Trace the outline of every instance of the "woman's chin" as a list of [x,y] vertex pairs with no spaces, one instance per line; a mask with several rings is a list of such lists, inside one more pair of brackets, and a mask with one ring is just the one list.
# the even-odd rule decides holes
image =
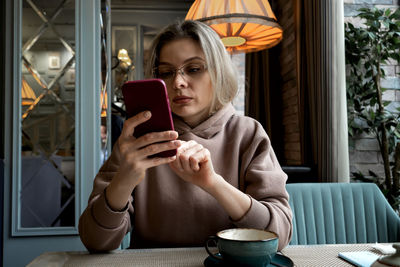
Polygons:
[[190,116],[191,116],[193,112],[192,112],[190,107],[186,106],[176,106],[172,107],[172,112],[176,115],[183,118],[183,117]]

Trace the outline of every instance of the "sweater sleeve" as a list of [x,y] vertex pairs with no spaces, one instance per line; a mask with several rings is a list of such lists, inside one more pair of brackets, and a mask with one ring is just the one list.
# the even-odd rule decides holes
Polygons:
[[255,134],[249,142],[246,150],[242,155],[242,161],[240,175],[240,189],[251,197],[251,206],[247,213],[237,221],[232,222],[238,227],[249,227],[268,230],[276,233],[279,237],[279,245],[278,249],[281,250],[289,243],[292,235],[292,212],[288,201],[289,196],[285,188],[287,176],[280,167],[267,135],[262,128],[257,127]]
[[119,156],[118,145],[116,145],[110,157],[101,168],[95,178],[92,192],[89,198],[88,205],[80,217],[79,222],[79,232],[81,240],[87,249],[91,252],[95,252],[108,251],[116,249],[119,247],[124,237],[131,229],[131,225],[130,214],[133,214],[132,197],[130,197],[127,207],[121,211],[115,211],[110,208],[104,194],[106,188],[117,171],[119,164]]

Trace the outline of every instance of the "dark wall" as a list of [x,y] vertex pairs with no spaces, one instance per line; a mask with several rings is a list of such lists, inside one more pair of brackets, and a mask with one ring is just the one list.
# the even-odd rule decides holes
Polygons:
[[2,215],[0,221],[0,262],[0,266],[2,265],[3,261],[3,222],[4,214],[3,205],[4,199],[3,195],[4,189],[3,191],[4,183],[4,165],[3,160],[4,159],[0,158],[0,214]]
[[0,106],[0,212],[1,216],[0,223],[0,266],[3,262],[3,222],[4,214],[3,207],[4,199],[3,195],[4,181],[4,166],[3,162],[4,158],[4,140],[5,122],[4,115],[5,111],[4,108],[5,100],[4,102],[5,86],[5,34],[6,22],[5,15],[5,1],[1,1],[0,15],[1,21],[0,26],[1,24],[0,45]]
[[[5,54],[4,56],[5,48],[5,26],[6,22],[5,15],[5,7],[6,9],[5,2],[7,1],[1,1],[0,15],[1,19],[1,30],[0,39],[1,37],[0,46],[0,52],[1,50],[0,57],[0,159],[4,159],[4,134],[5,124],[4,115],[5,111],[4,108],[5,78],[5,72],[4,74],[5,68]],[[3,180],[2,178],[1,182],[1,184]]]

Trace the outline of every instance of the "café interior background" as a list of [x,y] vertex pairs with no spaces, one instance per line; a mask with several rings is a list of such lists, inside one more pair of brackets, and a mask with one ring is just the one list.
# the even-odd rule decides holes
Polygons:
[[[84,249],[77,236],[76,225],[80,210],[86,203],[87,196],[80,197],[90,192],[91,181],[81,181],[81,175],[89,176],[96,173],[96,169],[109,155],[113,141],[111,137],[112,121],[113,116],[121,116],[123,107],[119,88],[124,81],[143,78],[143,67],[148,57],[149,44],[159,30],[166,25],[178,19],[183,19],[192,4],[193,0],[155,1],[123,0],[113,1],[83,1],[7,0],[2,2],[1,80],[2,88],[0,96],[1,109],[0,154],[0,211],[4,215],[0,225],[2,229],[1,260],[4,264],[7,257],[27,263],[36,255],[31,252],[22,253],[23,257],[17,252],[47,245],[61,251],[65,243],[79,251]],[[272,143],[281,164],[289,174],[291,181],[318,181],[318,167],[313,164],[307,144],[307,125],[301,117],[304,107],[289,104],[300,99],[294,92],[283,94],[283,90],[293,84],[292,70],[288,67],[296,57],[294,23],[295,11],[300,1],[271,0],[270,3],[280,24],[284,29],[284,40],[278,45],[254,57],[266,57],[270,67],[265,72],[270,80],[268,95],[258,94],[263,109],[274,115],[270,118],[259,118],[271,138]],[[249,89],[246,85],[251,73],[247,72],[246,64],[255,62],[250,55],[238,54],[231,57],[239,71],[239,93],[234,102],[237,113],[258,116],[251,108],[258,105],[250,101]],[[343,0],[344,21],[351,20],[360,6],[399,7],[397,0],[366,0],[361,4],[354,0]],[[350,153],[350,167],[363,164],[379,166],[378,150],[375,145],[370,145],[367,155],[371,158],[365,159],[356,151]],[[385,96],[391,101],[400,102],[398,66],[394,66],[394,71],[387,85],[394,92]],[[95,92],[82,92],[76,88],[86,76],[97,79]],[[92,52],[83,45],[91,42],[99,57],[88,63],[85,52]],[[94,40],[89,30],[93,29],[99,38]],[[92,147],[87,140],[96,139]],[[88,12],[81,14],[77,8]],[[297,114],[291,114],[296,106]],[[367,137],[363,142],[371,144]]]

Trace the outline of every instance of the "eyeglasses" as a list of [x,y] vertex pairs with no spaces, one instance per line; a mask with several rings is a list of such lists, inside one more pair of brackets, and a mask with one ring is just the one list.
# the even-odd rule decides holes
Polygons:
[[190,62],[176,69],[170,66],[164,65],[154,68],[153,72],[154,76],[163,80],[166,82],[170,82],[171,81],[175,78],[177,74],[180,74],[186,81],[200,77],[207,69],[207,67],[205,63],[201,62]]

